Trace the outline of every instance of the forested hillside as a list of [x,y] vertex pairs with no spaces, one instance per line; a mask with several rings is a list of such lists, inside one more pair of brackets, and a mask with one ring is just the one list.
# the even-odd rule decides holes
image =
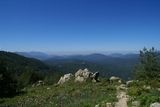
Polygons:
[[16,54],[10,52],[0,51],[0,61],[2,61],[5,65],[9,71],[21,73],[20,72],[28,71],[26,70],[41,71],[45,71],[49,69],[49,67],[47,65],[40,61],[36,59],[31,58],[27,58]]
[[14,94],[18,93],[22,88],[32,84],[40,80],[42,80],[49,84],[50,83],[54,84],[53,83],[57,82],[61,74],[61,72],[56,69],[52,67],[50,67],[42,62],[36,59],[28,58],[15,54],[10,52],[0,51],[0,87],[1,85],[0,91],[0,95],[3,96],[10,96],[12,92],[12,94]]

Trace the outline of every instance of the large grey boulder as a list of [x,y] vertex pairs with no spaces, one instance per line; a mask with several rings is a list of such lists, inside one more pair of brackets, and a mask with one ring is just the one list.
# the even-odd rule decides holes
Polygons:
[[75,82],[84,82],[88,80],[92,80],[94,82],[98,82],[99,72],[94,73],[90,72],[87,68],[83,70],[81,69],[79,69],[75,74]]
[[79,76],[84,77],[86,79],[90,77],[93,73],[91,72],[86,68],[87,69],[81,70],[83,69],[79,69],[75,74],[75,78]]
[[160,107],[160,103],[156,102],[157,103],[153,103],[149,106],[152,107]]
[[72,76],[73,78],[73,74],[69,73],[70,74],[64,74],[66,75],[62,76],[58,82],[58,84],[63,84],[68,81],[71,80]]
[[91,73],[87,68],[83,70],[81,69],[79,69],[75,74],[75,82],[84,82],[85,81],[91,77],[91,75],[93,75],[92,71]]

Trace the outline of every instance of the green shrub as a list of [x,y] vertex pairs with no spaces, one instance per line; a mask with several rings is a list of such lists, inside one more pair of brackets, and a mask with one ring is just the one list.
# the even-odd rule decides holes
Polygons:
[[160,102],[160,93],[156,93],[158,94],[156,95],[153,93],[146,93],[148,94],[143,94],[137,98],[141,103],[142,106],[148,106],[152,103],[156,102]]

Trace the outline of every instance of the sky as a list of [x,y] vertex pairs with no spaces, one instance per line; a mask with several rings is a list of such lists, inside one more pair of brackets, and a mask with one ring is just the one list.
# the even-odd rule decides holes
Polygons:
[[137,51],[145,47],[149,48],[153,46],[158,49],[160,49],[160,0],[0,0],[0,50],[13,51],[38,51],[51,53],[72,52],[108,52]]

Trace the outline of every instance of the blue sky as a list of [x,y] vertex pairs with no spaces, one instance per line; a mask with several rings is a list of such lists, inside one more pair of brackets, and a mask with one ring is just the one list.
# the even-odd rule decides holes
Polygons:
[[145,46],[149,48],[153,46],[158,49],[160,49],[160,0],[0,0],[0,49],[10,51],[30,51],[55,52],[91,52],[114,51],[137,51]]

